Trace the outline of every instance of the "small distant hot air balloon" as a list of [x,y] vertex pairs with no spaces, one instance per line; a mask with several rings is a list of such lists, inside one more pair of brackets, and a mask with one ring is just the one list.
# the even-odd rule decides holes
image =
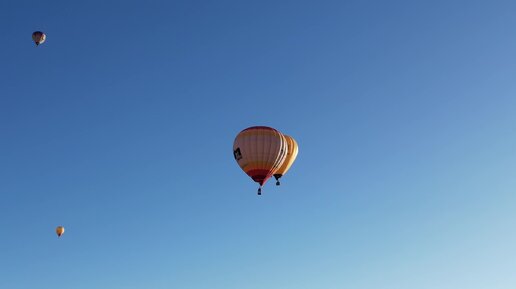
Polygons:
[[37,47],[40,44],[44,43],[46,39],[46,35],[42,32],[40,31],[36,31],[32,33],[32,38],[36,45]]
[[56,229],[56,233],[58,237],[62,237],[61,236],[64,232],[65,230],[63,226],[58,226]]
[[255,126],[242,130],[236,137],[233,146],[233,151],[234,157],[238,164],[246,174],[259,184],[258,195],[261,195],[261,188],[266,182],[283,163],[287,154],[287,142],[283,134],[276,129],[264,126]]
[[279,180],[290,168],[294,162],[298,154],[298,147],[297,143],[292,137],[285,135],[284,136],[287,142],[287,148],[288,146],[287,155],[285,159],[285,160],[281,166],[274,174],[274,176],[276,180],[276,185],[280,185],[280,181]]

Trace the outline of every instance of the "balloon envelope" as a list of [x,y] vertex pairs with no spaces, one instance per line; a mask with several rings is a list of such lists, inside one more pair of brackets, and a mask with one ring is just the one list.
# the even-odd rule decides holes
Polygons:
[[285,138],[287,143],[288,151],[287,149],[287,154],[285,160],[279,169],[274,173],[274,177],[275,177],[277,181],[276,185],[279,185],[279,178],[281,178],[290,168],[294,162],[297,157],[298,153],[298,145],[294,138],[291,137],[287,135],[284,135]]
[[56,233],[58,236],[59,237],[63,234],[65,230],[63,226],[58,226],[56,229]]
[[264,126],[256,126],[245,129],[239,133],[235,139],[233,146],[233,151],[234,157],[238,164],[245,173],[261,186],[265,184],[266,182],[283,163],[287,154],[287,142],[283,134],[276,129]]
[[43,32],[39,31],[36,31],[32,33],[32,38],[36,45],[42,44],[46,40],[46,36]]

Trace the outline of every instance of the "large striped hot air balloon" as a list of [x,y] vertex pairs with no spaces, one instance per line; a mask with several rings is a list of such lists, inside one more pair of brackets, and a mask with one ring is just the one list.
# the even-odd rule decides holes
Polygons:
[[298,145],[296,141],[291,137],[287,135],[284,135],[285,138],[287,142],[287,148],[288,146],[287,155],[285,159],[285,160],[281,166],[274,174],[274,176],[276,180],[276,185],[280,185],[280,181],[279,180],[290,168],[294,162],[298,154]]
[[39,31],[34,31],[32,35],[32,38],[36,45],[37,47],[40,43],[41,44],[46,41],[46,36],[43,32]]
[[239,133],[235,139],[233,146],[233,151],[234,157],[238,164],[246,174],[259,184],[258,195],[261,195],[261,188],[267,181],[283,163],[287,154],[287,142],[283,134],[276,129],[264,126],[256,126],[245,129]]

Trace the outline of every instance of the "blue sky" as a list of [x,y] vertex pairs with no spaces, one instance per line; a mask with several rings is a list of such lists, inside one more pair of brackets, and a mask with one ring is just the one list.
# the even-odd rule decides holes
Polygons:
[[[0,85],[0,288],[19,289],[75,288],[292,289],[326,288],[395,289],[516,288],[516,177],[516,36],[515,1],[85,1],[5,1],[0,4],[2,33]],[[240,170],[232,156],[232,143],[238,131],[253,125],[269,125],[295,137],[301,149],[297,160],[278,188],[270,181],[259,198],[256,194],[257,185]],[[47,32],[47,42],[36,48],[29,37],[35,29]],[[66,226],[66,234],[58,240],[53,229],[58,225]]]

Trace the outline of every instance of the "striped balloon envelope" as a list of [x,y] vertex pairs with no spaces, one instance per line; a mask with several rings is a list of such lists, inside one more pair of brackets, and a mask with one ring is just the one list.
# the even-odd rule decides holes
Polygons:
[[284,136],[287,142],[287,155],[285,159],[285,160],[281,166],[274,174],[274,176],[276,180],[276,185],[280,185],[280,181],[279,180],[290,168],[294,162],[298,154],[299,148],[298,150],[298,145],[294,138],[291,137],[291,136],[285,135]]
[[240,132],[236,137],[233,146],[233,155],[238,164],[246,174],[259,184],[258,195],[261,195],[261,188],[283,163],[287,154],[287,141],[281,132],[273,128],[262,126],[256,126],[247,128]]

